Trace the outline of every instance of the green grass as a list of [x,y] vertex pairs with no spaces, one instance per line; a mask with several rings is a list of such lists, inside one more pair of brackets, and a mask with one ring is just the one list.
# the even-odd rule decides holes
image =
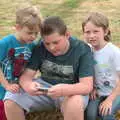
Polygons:
[[29,4],[36,5],[41,8],[41,13],[42,13],[44,17],[52,15],[56,15],[59,16],[64,19],[69,29],[73,35],[79,37],[77,38],[83,39],[81,27],[81,23],[85,16],[91,11],[96,11],[101,12],[108,16],[108,17],[110,21],[110,28],[112,32],[113,43],[120,44],[119,38],[120,39],[120,17],[119,18],[120,12],[120,1],[118,0],[77,0],[36,0],[14,0],[14,2],[11,0],[5,0],[0,2],[0,38],[1,38],[6,35],[13,32],[12,27],[14,26],[15,20],[15,12],[18,7],[24,4],[24,5]]

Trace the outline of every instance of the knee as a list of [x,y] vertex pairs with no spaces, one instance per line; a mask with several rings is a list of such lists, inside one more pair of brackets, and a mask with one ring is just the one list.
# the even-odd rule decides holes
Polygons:
[[13,101],[9,100],[5,100],[4,103],[5,111],[12,110],[12,107],[14,110],[14,108],[17,104]]
[[65,98],[65,99],[62,105],[63,111],[65,110],[69,110],[75,112],[73,111],[79,110],[80,111],[84,111],[84,102],[82,98],[82,96],[78,95],[74,95],[76,96],[73,96]]

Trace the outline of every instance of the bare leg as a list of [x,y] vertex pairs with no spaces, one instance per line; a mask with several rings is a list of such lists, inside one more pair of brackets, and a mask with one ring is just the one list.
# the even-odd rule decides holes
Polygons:
[[65,98],[64,102],[62,103],[62,107],[61,107],[63,111],[64,120],[84,120],[84,103],[82,97],[79,95],[74,95],[76,96],[72,96]]
[[5,111],[7,119],[8,120],[25,120],[24,112],[22,108],[20,108],[20,106],[14,102],[10,100],[6,100],[4,103],[5,107]]

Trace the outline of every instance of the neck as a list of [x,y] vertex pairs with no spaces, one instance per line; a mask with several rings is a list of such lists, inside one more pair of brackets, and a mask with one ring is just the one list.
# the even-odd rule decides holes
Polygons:
[[94,47],[94,51],[95,49],[96,51],[101,49],[105,47],[108,42],[106,41],[104,42],[99,45]]
[[24,41],[23,43],[21,39],[20,41],[20,37],[18,33],[16,33],[14,34],[16,38],[20,43],[24,44]]
[[70,41],[68,40],[67,39],[66,44],[63,54],[65,54],[69,49],[70,45]]

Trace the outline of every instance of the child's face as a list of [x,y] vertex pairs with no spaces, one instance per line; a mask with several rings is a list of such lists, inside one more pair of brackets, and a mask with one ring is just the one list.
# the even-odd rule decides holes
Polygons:
[[55,56],[59,56],[65,54],[66,53],[68,49],[67,49],[69,46],[69,40],[68,40],[70,35],[69,34],[69,33],[64,34],[66,35],[60,35],[60,34],[56,32],[54,33],[50,34],[52,35],[45,36],[43,37],[44,41],[43,39],[44,43],[44,44],[47,50]]
[[106,41],[104,39],[104,35],[105,37],[106,33],[102,27],[99,27],[95,25],[91,22],[89,21],[84,27],[84,32],[83,30],[84,34],[84,39],[89,43],[95,48],[98,48],[102,46],[100,45],[103,45]]
[[30,43],[34,41],[36,39],[39,32],[39,29],[36,29],[32,30],[27,27],[28,26],[24,26],[22,27],[20,26],[17,28],[18,38],[19,39],[21,43]]

